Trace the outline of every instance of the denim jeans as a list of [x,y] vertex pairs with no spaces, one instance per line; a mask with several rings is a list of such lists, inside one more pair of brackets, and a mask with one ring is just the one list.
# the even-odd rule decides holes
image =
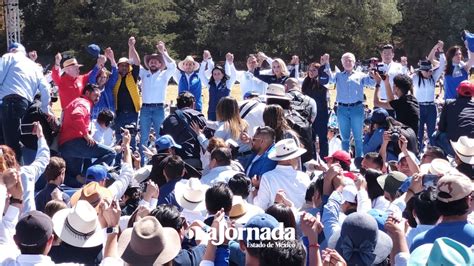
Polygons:
[[82,138],[77,138],[66,142],[59,147],[61,155],[64,159],[66,163],[67,176],[66,177],[65,183],[70,186],[75,186],[75,177],[80,174],[83,176],[87,169],[83,169],[83,160],[88,159],[97,158],[93,164],[99,164],[106,163],[107,165],[111,165],[116,155],[114,150],[104,145],[100,144],[96,144],[92,146],[88,146],[86,140]]
[[[313,140],[314,142],[317,135],[319,139],[319,154],[321,158],[327,157],[328,155],[328,140],[327,136],[328,130],[328,124],[329,116],[328,111],[329,110],[325,109],[319,110],[318,108],[318,113],[312,125],[313,131]],[[313,157],[316,158],[316,156]]]
[[2,116],[2,122],[1,120],[3,126],[2,131],[4,141],[6,145],[13,149],[16,155],[16,159],[20,164],[22,161],[22,154],[20,142],[20,127],[21,119],[24,115],[30,103],[27,99],[17,96],[19,97],[5,98],[4,97],[1,110]]
[[[117,112],[116,117],[114,120],[114,124],[113,128],[115,131],[116,138],[117,144],[122,138],[121,131],[120,129],[124,127],[126,125],[128,125],[132,123],[137,123],[138,117],[138,113],[136,112]],[[132,137],[131,144],[132,150],[134,150],[136,146],[136,143],[135,138]]]
[[342,140],[342,146],[343,150],[350,152],[350,142],[351,132],[354,139],[355,145],[355,158],[363,156],[363,136],[364,114],[364,107],[362,103],[355,106],[338,106],[337,111],[337,119],[339,127]]
[[143,165],[145,157],[143,153],[143,149],[142,145],[147,146],[148,141],[150,132],[152,125],[156,133],[156,137],[159,138],[159,131],[162,124],[164,120],[164,106],[156,107],[142,106],[140,113],[139,121],[140,131],[140,144],[139,149],[141,156]]
[[426,123],[427,132],[429,139],[430,146],[431,145],[433,145],[433,138],[432,136],[435,130],[436,124],[437,112],[436,105],[432,104],[433,105],[420,105],[420,118],[419,122],[418,139],[420,149],[418,150],[423,151],[424,145],[423,141],[424,137],[424,126]]

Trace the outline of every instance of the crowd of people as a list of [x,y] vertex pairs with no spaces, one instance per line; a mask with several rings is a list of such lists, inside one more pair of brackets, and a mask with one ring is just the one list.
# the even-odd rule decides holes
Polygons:
[[[474,265],[474,223],[473,187],[474,173],[474,82],[468,80],[474,62],[474,45],[452,46],[444,53],[444,43],[440,40],[414,70],[404,56],[395,62],[394,46],[387,44],[380,47],[380,57],[357,61],[354,53],[344,53],[340,59],[342,69],[330,65],[330,54],[325,54],[302,70],[299,56],[293,55],[288,65],[280,58],[272,58],[261,52],[247,56],[247,70],[237,70],[232,52],[226,54],[223,66],[215,63],[209,50],[204,50],[200,64],[191,54],[177,63],[168,53],[165,43],[158,42],[155,53],[139,57],[134,36],[128,39],[128,56],[117,59],[110,47],[103,50],[93,43],[86,48],[97,62],[89,72],[82,74],[79,62],[58,52],[52,70],[45,75],[34,50],[29,52],[20,43],[12,43],[0,62],[0,251],[0,265],[311,265]],[[177,85],[176,106],[166,103],[173,80]],[[238,99],[231,96],[236,81],[241,85]],[[59,100],[61,114],[52,112],[52,104]],[[329,92],[334,87],[336,98],[332,103]],[[202,95],[203,87],[209,91],[207,102]],[[444,91],[437,89],[441,81]]]

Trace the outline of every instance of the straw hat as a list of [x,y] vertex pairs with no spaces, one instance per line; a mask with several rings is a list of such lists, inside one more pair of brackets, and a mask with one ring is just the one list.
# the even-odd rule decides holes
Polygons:
[[180,70],[184,70],[184,63],[187,62],[192,62],[194,64],[194,68],[193,71],[197,71],[199,68],[200,64],[194,60],[195,59],[191,56],[189,54],[186,58],[178,63],[178,67]]
[[63,68],[65,68],[71,66],[76,66],[80,67],[84,66],[82,64],[78,64],[78,61],[74,58],[70,58],[72,59],[68,59],[63,62]]
[[306,149],[298,147],[294,139],[285,139],[281,140],[275,144],[275,149],[269,152],[268,157],[270,159],[274,161],[279,161],[288,160],[300,157],[303,154],[307,151]]
[[266,93],[266,97],[269,98],[281,99],[286,100],[290,100],[290,99],[286,94],[284,85],[273,83],[271,84],[269,84]]
[[257,214],[264,213],[262,209],[257,206],[248,203],[240,196],[233,196],[232,203],[232,207],[229,213],[229,215],[230,219],[240,224],[246,224],[248,220],[252,217]]
[[183,180],[177,183],[175,187],[175,197],[178,203],[182,208],[193,211],[203,211],[206,209],[205,204],[205,194],[209,186],[202,184],[198,178],[191,178],[188,180]]
[[71,206],[75,206],[78,201],[80,200],[84,200],[90,203],[93,207],[97,207],[101,200],[106,198],[110,199],[114,198],[111,192],[106,188],[99,185],[99,183],[95,182],[90,182],[79,190],[75,192],[72,196],[70,200]]
[[118,251],[124,261],[134,265],[162,265],[174,259],[181,249],[181,242],[178,233],[175,229],[167,227],[163,227],[155,217],[151,216],[147,216],[134,224],[133,228],[128,228],[122,233],[118,242]]
[[163,56],[161,54],[157,54],[156,53],[149,55],[145,55],[144,58],[144,63],[146,68],[149,69],[149,68],[148,64],[151,59],[155,59],[159,61],[159,62],[163,62]]
[[470,138],[466,136],[460,136],[457,142],[451,141],[451,144],[455,152],[458,156],[464,163],[473,165],[474,163],[474,139]]
[[85,200],[79,200],[73,209],[67,208],[59,211],[52,217],[53,225],[53,229],[55,233],[61,240],[70,245],[77,247],[87,248],[88,247],[95,247],[104,243],[104,235],[95,209]]

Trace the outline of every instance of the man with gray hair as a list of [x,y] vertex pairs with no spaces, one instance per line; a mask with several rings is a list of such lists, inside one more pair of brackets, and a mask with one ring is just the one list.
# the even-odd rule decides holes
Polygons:
[[33,101],[36,94],[41,93],[41,110],[45,113],[52,117],[54,116],[49,107],[50,97],[50,87],[43,74],[36,65],[36,63],[27,57],[25,47],[18,43],[13,43],[10,47],[10,52],[2,56],[0,63],[0,99],[2,99],[0,124],[9,126],[4,126],[1,133],[4,143],[14,150],[18,161],[21,162],[21,148],[19,139],[20,135],[20,121],[29,106]]
[[342,139],[342,148],[346,151],[350,152],[350,142],[351,132],[355,142],[355,157],[363,157],[363,140],[362,142],[364,119],[364,86],[375,87],[375,81],[372,77],[372,71],[370,75],[354,70],[356,60],[354,54],[350,53],[346,53],[342,55],[341,60],[344,70],[345,71],[334,73],[330,71],[329,63],[326,64],[326,71],[330,77],[330,83],[334,83],[336,85],[337,119]]

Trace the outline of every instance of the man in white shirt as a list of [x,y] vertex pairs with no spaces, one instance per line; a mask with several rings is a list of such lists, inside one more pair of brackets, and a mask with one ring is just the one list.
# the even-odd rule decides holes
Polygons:
[[[399,63],[393,61],[394,55],[394,48],[391,44],[388,44],[384,45],[380,54],[382,59],[383,66],[383,70],[386,77],[389,78],[390,84],[393,89],[393,83],[393,79],[396,75],[401,74],[403,74],[403,66]],[[381,89],[379,91],[379,95],[380,99],[387,99],[386,91],[385,90],[385,86],[382,81],[381,85]]]
[[142,145],[146,145],[152,124],[156,132],[158,132],[165,117],[164,108],[166,96],[166,90],[170,79],[175,72],[177,67],[175,62],[168,54],[164,43],[160,41],[156,47],[159,53],[159,54],[146,55],[144,59],[146,68],[140,67],[140,71],[139,75],[142,82],[142,101],[143,103],[140,112],[139,123],[140,121],[141,141],[140,150],[142,153],[142,157],[144,159]]
[[91,129],[93,139],[98,143],[109,147],[113,148],[115,144],[115,134],[114,130],[110,126],[114,118],[114,114],[111,110],[105,109],[99,113],[97,118],[92,125],[92,131]]
[[310,179],[305,173],[296,170],[299,162],[300,156],[306,152],[306,149],[298,147],[294,139],[283,139],[275,144],[275,149],[269,153],[268,158],[278,162],[277,167],[273,170],[263,174],[260,181],[253,180],[254,185],[257,189],[255,190],[254,205],[255,205],[265,210],[275,202],[275,196],[282,193],[282,189],[288,200],[292,202],[293,206],[298,209],[302,207],[305,202],[305,193],[307,188],[310,184]]
[[[237,74],[237,81],[239,81],[242,95],[242,99],[247,92],[254,91],[260,95],[265,95],[268,84],[255,77],[253,73],[255,69],[258,65],[257,56],[252,54],[247,57],[247,71],[236,71],[234,64],[225,64],[225,72],[230,74],[233,67]],[[261,59],[267,61],[271,67],[273,60],[265,55],[264,53],[260,52],[258,55]]]
[[209,168],[211,169],[208,174],[207,174],[201,178],[201,183],[208,185],[211,185],[218,182],[222,182],[227,183],[233,176],[239,172],[234,170],[231,165],[232,155],[232,151],[228,148],[217,148],[212,151],[211,156],[211,160],[209,164]]

